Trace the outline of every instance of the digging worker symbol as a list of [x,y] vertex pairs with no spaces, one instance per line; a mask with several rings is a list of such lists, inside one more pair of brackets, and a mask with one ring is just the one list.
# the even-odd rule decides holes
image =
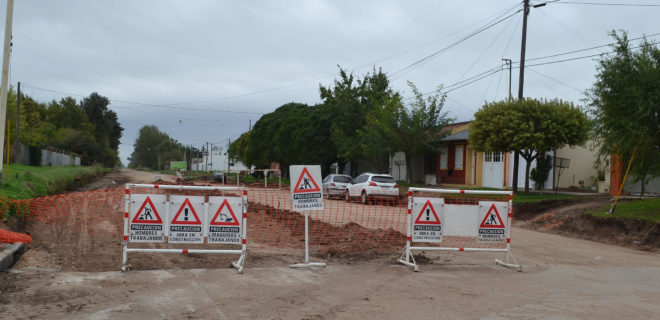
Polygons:
[[495,214],[491,212],[489,218],[486,222],[485,224],[488,225],[497,225],[498,223],[496,219]]
[[153,220],[153,217],[151,213],[151,209],[147,207],[145,207],[144,210],[144,212],[141,218],[141,220]]
[[312,187],[310,183],[310,179],[306,177],[303,177],[303,183],[300,187],[299,189],[302,190],[311,189]]

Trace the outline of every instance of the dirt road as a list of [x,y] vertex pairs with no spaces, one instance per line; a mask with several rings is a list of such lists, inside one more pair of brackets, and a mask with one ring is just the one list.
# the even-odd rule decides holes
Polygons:
[[[66,243],[30,250],[10,273],[0,273],[0,318],[5,319],[290,319],[487,319],[660,319],[660,306],[656,303],[660,292],[660,254],[586,241],[514,227],[512,233],[512,251],[524,270],[518,272],[495,265],[492,260],[502,254],[425,252],[417,256],[422,272],[415,273],[410,268],[396,263],[397,254],[387,254],[366,259],[325,257],[313,257],[312,261],[326,261],[327,268],[293,269],[288,266],[304,259],[302,250],[274,248],[251,243],[243,275],[228,267],[234,257],[227,255],[209,260],[198,255],[145,255],[134,270],[124,273],[117,271],[89,272],[61,271],[51,253],[66,256]],[[98,249],[97,261],[120,261],[120,240],[110,237],[103,243],[103,238],[94,238],[89,257]],[[66,270],[81,270],[97,264],[76,261],[80,267]],[[132,172],[124,171],[123,178],[133,181]],[[112,265],[98,270],[115,270]]]
[[292,252],[254,253],[249,256],[244,275],[237,274],[234,269],[178,269],[175,265],[163,266],[162,270],[118,272],[52,272],[35,268],[28,268],[1,275],[3,282],[16,279],[10,287],[4,286],[0,308],[0,317],[10,319],[49,318],[78,319],[394,319],[454,319],[458,318],[515,319],[657,319],[660,315],[657,298],[660,294],[660,258],[657,254],[604,245],[521,229],[514,229],[516,240],[513,249],[525,272],[517,272],[494,265],[490,254],[425,254],[429,260],[418,274],[394,261],[395,256],[368,261],[327,261],[329,267],[310,270],[289,268],[287,264],[301,261],[302,256],[291,256]]

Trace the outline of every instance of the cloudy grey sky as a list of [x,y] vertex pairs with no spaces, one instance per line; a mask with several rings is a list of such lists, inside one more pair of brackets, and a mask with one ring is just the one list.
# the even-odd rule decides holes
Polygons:
[[[517,96],[522,20],[522,0],[424,1],[154,1],[19,0],[15,2],[10,80],[14,87],[19,80],[26,95],[45,102],[71,95],[78,100],[94,91],[108,97],[125,130],[120,149],[121,161],[127,164],[140,128],[151,123],[181,143],[199,147],[207,142],[224,146],[245,131],[263,115],[288,102],[320,103],[318,85],[330,86],[337,75],[338,65],[361,77],[375,66],[390,75],[393,88],[407,97],[411,95],[405,80],[410,80],[423,92],[430,92],[442,84],[449,90],[445,109],[459,121],[469,120],[485,101],[501,100],[508,95],[508,72],[501,68],[503,58],[513,59],[513,96]],[[531,9],[528,25],[527,61],[524,96],[539,98],[558,98],[579,103],[593,82],[597,67],[593,55],[610,51],[605,45],[614,41],[606,34],[611,30],[627,30],[631,39],[645,35],[656,41],[660,30],[660,2],[653,0],[598,0],[562,1]],[[608,5],[588,5],[583,2],[595,2]],[[1,2],[3,14],[7,0]]]

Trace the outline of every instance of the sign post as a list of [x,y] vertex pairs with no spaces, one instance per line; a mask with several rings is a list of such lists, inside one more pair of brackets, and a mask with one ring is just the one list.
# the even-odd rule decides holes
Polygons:
[[308,226],[309,216],[309,211],[314,210],[324,210],[324,205],[322,191],[318,184],[322,179],[320,166],[316,165],[292,165],[290,168],[290,174],[292,201],[292,207],[293,211],[303,212],[305,219],[305,262],[291,265],[291,267],[325,267],[327,264],[320,262],[309,262],[309,230]]

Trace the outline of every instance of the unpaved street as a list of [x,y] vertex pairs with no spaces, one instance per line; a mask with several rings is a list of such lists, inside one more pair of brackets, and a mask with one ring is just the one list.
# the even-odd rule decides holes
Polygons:
[[174,265],[163,266],[162,270],[118,272],[52,272],[35,268],[2,275],[3,282],[14,276],[18,279],[11,288],[3,288],[1,315],[8,319],[51,318],[90,319],[407,319],[453,319],[457,318],[516,319],[657,319],[660,314],[657,298],[660,294],[660,258],[657,254],[604,245],[521,229],[515,229],[514,253],[525,270],[517,272],[497,266],[491,261],[497,255],[473,253],[451,254],[425,254],[429,260],[418,274],[394,261],[394,257],[365,261],[327,260],[329,267],[310,270],[288,268],[288,263],[300,262],[302,257],[291,252],[273,252],[269,257],[260,252],[248,258],[245,274],[237,274],[234,269],[179,269]]
[[[0,274],[0,319],[342,319],[655,319],[660,318],[660,306],[656,303],[660,293],[660,254],[587,241],[513,227],[512,250],[524,272],[518,272],[494,265],[493,258],[502,258],[503,254],[426,252],[416,256],[422,272],[413,272],[410,268],[396,263],[396,253],[367,256],[314,256],[311,260],[328,262],[327,268],[295,269],[288,266],[304,259],[302,249],[275,248],[249,241],[248,256],[243,275],[229,267],[230,255],[209,259],[196,254],[145,254],[137,260],[138,253],[131,256],[135,269],[125,273],[117,271],[85,272],[65,270],[83,270],[93,265],[100,270],[118,270],[121,262],[119,241],[112,237],[93,237],[93,246],[85,250],[98,250],[97,259],[108,265],[104,267],[90,261],[65,264],[58,262],[59,256],[77,257],[66,250],[66,243],[57,243],[28,250],[12,271]],[[154,177],[142,177],[143,181],[135,181],[129,169],[115,177],[141,183]],[[373,205],[367,210],[376,210],[381,206]],[[95,257],[90,251],[85,257]]]

